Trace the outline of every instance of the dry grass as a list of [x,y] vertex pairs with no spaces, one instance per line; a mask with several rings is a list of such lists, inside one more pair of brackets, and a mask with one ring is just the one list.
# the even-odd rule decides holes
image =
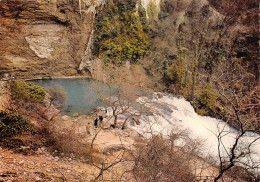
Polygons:
[[63,127],[59,125],[55,124],[55,122],[44,122],[40,127],[38,133],[40,134],[39,137],[41,137],[44,141],[44,145],[48,147],[50,151],[55,152],[55,154],[63,156],[82,157],[88,158],[90,145],[84,144],[80,141],[80,135],[76,133],[76,131],[74,127],[66,128],[68,127]]

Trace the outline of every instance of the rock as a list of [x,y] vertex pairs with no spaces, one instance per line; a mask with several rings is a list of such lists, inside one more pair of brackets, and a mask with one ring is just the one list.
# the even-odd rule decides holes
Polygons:
[[22,160],[17,163],[21,164],[25,164],[23,163],[26,161]]
[[50,76],[65,75],[73,75],[77,74],[77,70],[79,65],[82,60],[82,55],[85,51],[87,45],[89,41],[92,30],[96,10],[96,6],[102,3],[95,4],[95,1],[82,1],[81,6],[79,5],[78,1],[62,0],[63,1],[31,0],[17,0],[13,1],[5,0],[0,2],[0,20],[1,24],[0,33],[0,76],[5,73],[17,73],[16,76],[21,77],[41,78],[46,75]]
[[77,112],[72,115],[74,117],[78,117],[79,116],[79,112],[78,114]]
[[78,129],[78,133],[80,134],[84,134],[88,131],[85,130],[87,130],[86,127],[87,126],[80,126]]
[[163,94],[161,93],[157,93],[157,97],[159,98],[163,98]]
[[149,4],[149,3],[153,3],[157,6],[158,10],[160,6],[160,2],[162,1],[158,0],[142,0],[141,3],[142,1],[142,5],[146,10],[147,12]]
[[39,149],[38,147],[37,152],[39,154],[43,153],[43,152],[40,147]]
[[70,117],[66,115],[64,115],[63,117],[62,115],[62,120],[67,121]]
[[75,122],[78,122],[80,120],[78,119],[75,119],[71,121]]
[[37,181],[39,181],[43,179],[39,177],[37,175],[35,179]]
[[51,106],[51,107],[47,109],[48,110],[44,113],[44,117],[49,121],[53,119],[52,118],[60,112],[59,110],[54,107],[54,105]]
[[55,162],[59,161],[59,157],[55,156],[57,157],[54,157],[54,161],[57,161]]

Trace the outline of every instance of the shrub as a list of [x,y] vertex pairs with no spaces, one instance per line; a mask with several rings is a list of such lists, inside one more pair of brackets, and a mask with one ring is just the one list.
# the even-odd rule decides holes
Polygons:
[[204,89],[198,94],[198,101],[200,105],[201,109],[202,107],[207,108],[208,108],[212,110],[213,109],[216,102],[216,97],[212,89],[208,88]]
[[90,145],[81,142],[82,138],[82,136],[76,133],[77,131],[77,127],[68,127],[63,125],[63,123],[61,127],[54,119],[54,123],[46,122],[42,122],[42,127],[40,131],[39,130],[40,136],[40,137],[44,139],[45,146],[49,148],[55,155],[81,157],[81,156],[88,157],[90,149]]
[[[133,169],[133,173],[137,180],[138,181],[180,181],[178,182],[194,181],[195,178],[192,172],[190,165],[191,160],[194,154],[196,154],[196,146],[190,143],[186,144],[190,146],[178,147],[174,144],[180,139],[184,139],[187,143],[187,139],[183,138],[180,133],[176,134],[172,134],[168,139],[166,139],[159,135],[152,137],[147,143],[143,145],[137,146],[135,153],[134,158],[135,163]],[[185,147],[188,147],[186,151]]]
[[209,115],[215,117],[219,117],[219,114],[223,113],[224,111],[220,103],[220,101],[217,101],[218,98],[216,94],[212,88],[206,88],[197,93],[196,99],[194,101],[193,105],[197,113],[201,115]]
[[22,117],[18,114],[10,112],[0,111],[0,139],[4,139],[13,137],[23,133],[30,130],[30,124],[28,120]]
[[167,67],[166,73],[168,77],[168,79],[172,82],[176,84],[181,84],[185,75],[184,69],[182,68],[183,67],[177,64],[173,64],[169,67]]
[[11,94],[12,99],[17,100],[23,100],[27,102],[29,101],[30,102],[43,103],[45,96],[45,92],[43,88],[39,86],[35,85],[31,83],[27,83],[22,81],[16,81],[12,80],[14,81],[10,81],[9,86]]

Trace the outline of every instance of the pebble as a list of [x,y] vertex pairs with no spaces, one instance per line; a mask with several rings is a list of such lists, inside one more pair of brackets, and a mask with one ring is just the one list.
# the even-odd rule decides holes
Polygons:
[[40,177],[36,177],[35,180],[38,181],[42,180]]
[[67,120],[69,119],[69,116],[65,115],[61,117],[63,118],[62,119],[66,121]]
[[57,161],[55,162],[59,161],[59,157],[56,156],[54,159],[54,161]]
[[78,114],[77,112],[72,115],[74,117],[78,117],[79,116],[79,112]]
[[22,164],[26,161],[22,160],[17,163]]

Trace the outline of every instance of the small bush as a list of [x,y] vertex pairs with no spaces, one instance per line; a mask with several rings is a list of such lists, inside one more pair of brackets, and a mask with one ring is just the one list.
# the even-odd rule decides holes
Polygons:
[[27,83],[22,81],[16,81],[12,80],[14,81],[10,81],[9,86],[12,98],[12,99],[17,100],[21,100],[38,103],[43,103],[45,96],[45,92],[43,88],[39,86],[35,85],[31,83]]
[[53,123],[47,122],[43,122],[42,128],[39,132],[42,139],[43,137],[45,145],[45,146],[49,148],[53,153],[55,155],[81,157],[81,156],[86,157],[88,157],[90,146],[81,142],[82,137],[76,133],[76,127],[63,127],[58,125],[60,124],[55,123],[55,119]]
[[28,120],[22,117],[18,114],[17,114],[10,112],[0,111],[0,140],[3,139],[9,138],[22,134],[30,129],[30,124]]
[[198,101],[200,105],[201,108],[208,108],[212,110],[213,109],[216,102],[216,97],[212,89],[208,88],[207,89],[203,89],[198,95]]
[[167,68],[166,73],[168,77],[172,82],[177,83],[181,83],[182,80],[181,80],[184,76],[184,72],[181,66],[180,66],[176,64],[172,64],[171,66]]
[[[144,145],[136,146],[136,150],[134,155],[134,159],[135,163],[133,169],[133,173],[138,181],[177,181],[181,182],[194,181],[195,177],[192,173],[192,170],[190,166],[191,159],[197,150],[195,148],[198,146],[192,146],[193,144],[189,146],[183,147],[184,148],[174,146],[178,139],[185,139],[180,133],[178,134],[172,134],[169,139],[164,139],[161,135],[154,136]],[[187,150],[184,149],[187,148]]]

